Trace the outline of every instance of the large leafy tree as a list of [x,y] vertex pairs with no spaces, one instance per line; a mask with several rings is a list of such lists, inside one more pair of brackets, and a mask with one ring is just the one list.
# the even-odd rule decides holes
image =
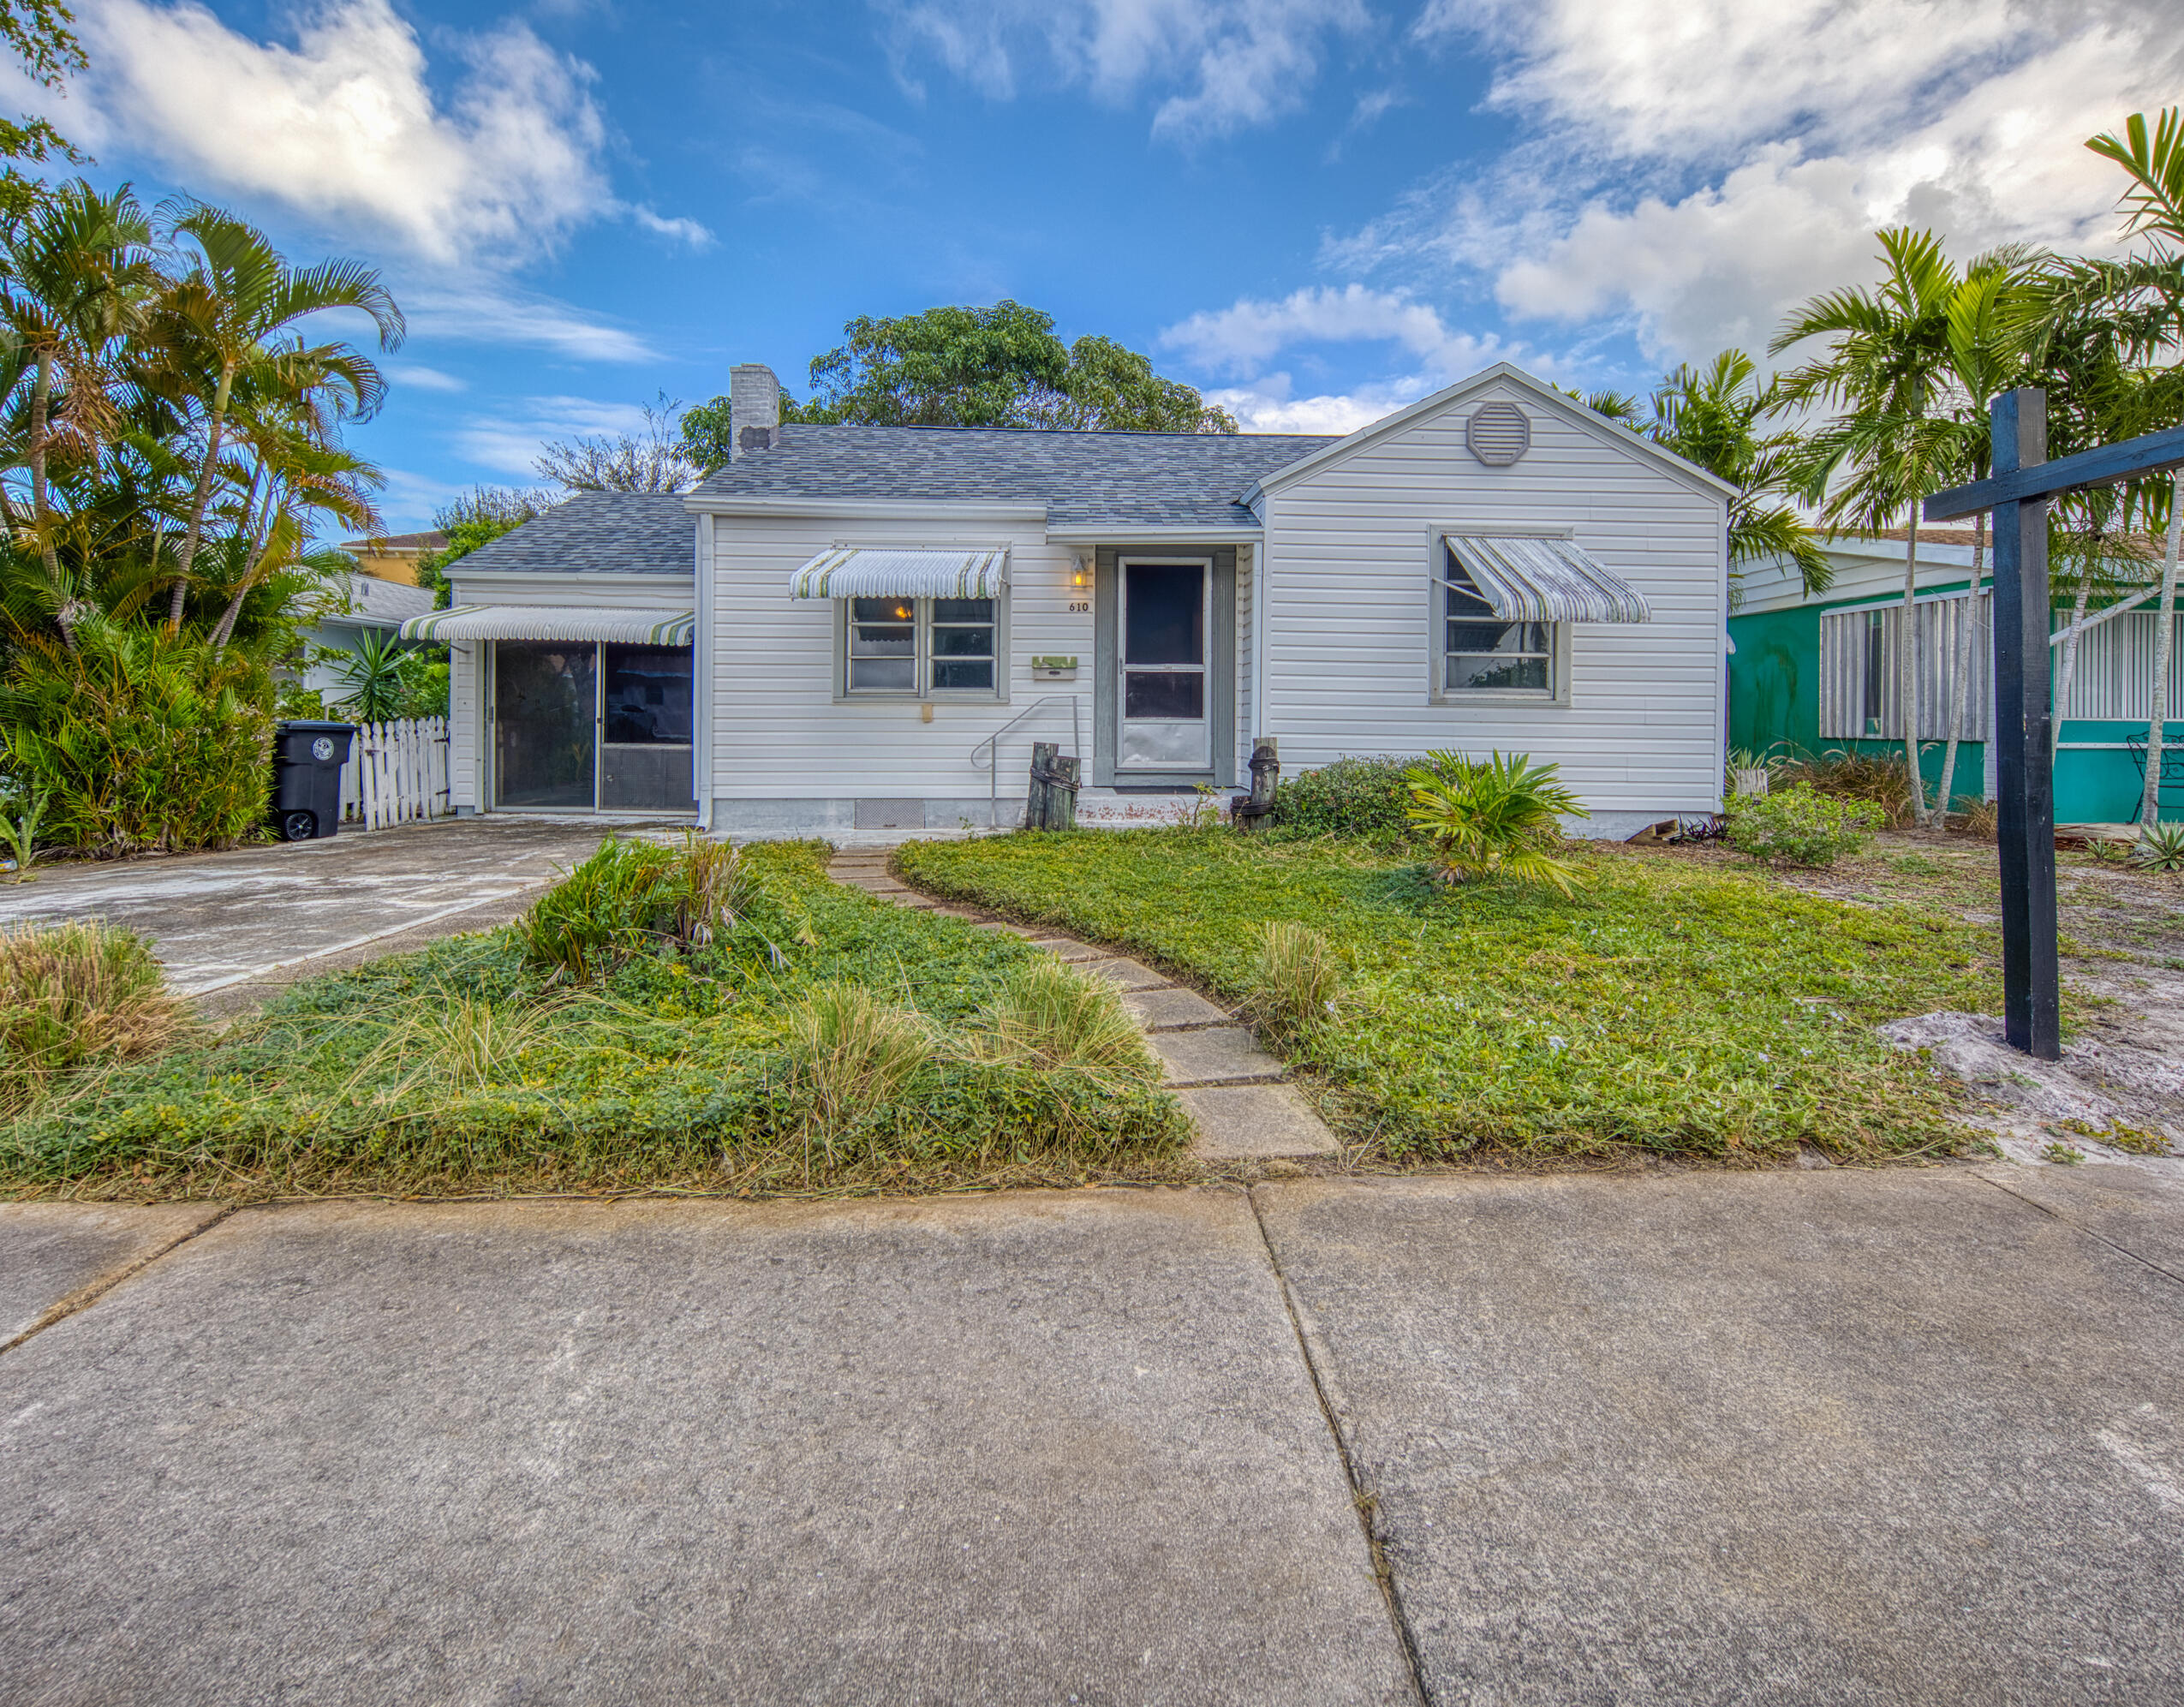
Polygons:
[[[949,306],[899,317],[859,317],[845,324],[844,342],[810,363],[811,397],[801,404],[784,392],[784,420],[829,424],[1219,433],[1238,432],[1238,422],[1188,385],[1158,375],[1149,358],[1110,338],[1087,335],[1067,345],[1056,333],[1052,315],[1005,299],[990,307]],[[726,463],[730,449],[729,403],[725,396],[689,409],[682,417],[683,449],[707,473]]]

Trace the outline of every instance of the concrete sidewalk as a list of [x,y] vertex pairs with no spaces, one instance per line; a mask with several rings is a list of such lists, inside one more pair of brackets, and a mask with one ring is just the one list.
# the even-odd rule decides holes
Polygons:
[[1108,1191],[827,1205],[674,1203],[277,1207],[239,1211],[0,1207],[0,1314],[21,1337],[0,1356],[0,1694],[8,1702],[458,1701],[2158,1701],[2184,1695],[2184,1191],[2128,1169],[1997,1167],[1926,1172],[1298,1180],[1244,1190]]

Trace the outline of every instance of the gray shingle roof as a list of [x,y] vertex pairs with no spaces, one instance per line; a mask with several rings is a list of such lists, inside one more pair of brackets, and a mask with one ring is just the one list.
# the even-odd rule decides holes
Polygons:
[[1256,480],[1338,441],[1324,437],[917,427],[831,427],[792,423],[784,426],[778,445],[740,458],[699,486],[700,495],[726,497],[1044,502],[1051,525],[1256,526],[1250,512],[1236,501]]
[[525,524],[450,565],[449,573],[456,577],[477,570],[543,573],[591,571],[688,575],[695,570],[695,529],[680,493],[580,492]]

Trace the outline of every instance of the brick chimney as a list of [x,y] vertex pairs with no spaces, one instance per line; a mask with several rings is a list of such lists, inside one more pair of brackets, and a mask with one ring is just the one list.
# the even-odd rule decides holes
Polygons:
[[770,449],[779,441],[779,385],[772,369],[764,364],[750,363],[732,367],[731,373],[731,459],[740,458],[750,451]]

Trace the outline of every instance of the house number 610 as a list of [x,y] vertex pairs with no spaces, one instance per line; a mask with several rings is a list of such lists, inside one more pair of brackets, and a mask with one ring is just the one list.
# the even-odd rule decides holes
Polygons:
[[1081,613],[1089,612],[1089,601],[1072,601],[1068,607],[1070,612],[1075,613]]

